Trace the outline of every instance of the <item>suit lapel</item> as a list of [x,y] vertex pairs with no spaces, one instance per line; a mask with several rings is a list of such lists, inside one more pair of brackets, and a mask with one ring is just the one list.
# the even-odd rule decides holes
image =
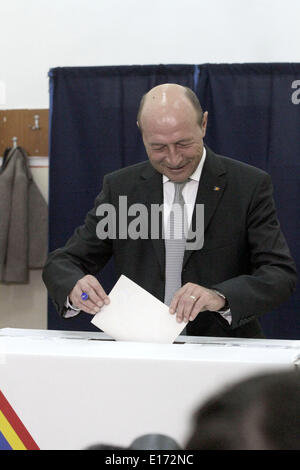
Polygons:
[[[221,199],[224,190],[226,186],[226,169],[216,154],[206,147],[206,158],[200,180],[195,204],[204,204],[204,236],[213,215]],[[163,204],[163,192],[162,175],[155,170],[150,163],[145,168],[141,176],[139,183],[139,201],[146,206],[148,211],[148,224],[149,236],[151,236],[151,227],[150,223],[151,217],[151,204],[155,204],[159,205]],[[165,267],[165,245],[163,237],[155,239],[151,238],[152,243],[163,274]],[[194,250],[186,250],[184,255],[183,266],[186,264]],[[194,208],[192,219],[192,227],[196,227],[196,212]]]
[[[195,204],[204,204],[204,238],[205,236],[205,232],[209,225],[211,219],[220,201],[224,190],[226,186],[226,170],[217,155],[213,153],[210,149],[206,147],[206,159],[203,168],[200,180]],[[183,266],[186,264],[194,250],[186,250],[184,255]],[[194,207],[192,219],[192,227],[196,228],[196,212]]]
[[141,179],[139,185],[140,201],[147,207],[148,213],[148,233],[153,245],[156,254],[159,262],[162,273],[164,273],[165,267],[165,247],[164,240],[160,235],[157,239],[151,237],[151,205],[156,204],[159,206],[163,204],[163,192],[162,175],[155,170],[150,163],[146,167],[144,171],[141,175]]

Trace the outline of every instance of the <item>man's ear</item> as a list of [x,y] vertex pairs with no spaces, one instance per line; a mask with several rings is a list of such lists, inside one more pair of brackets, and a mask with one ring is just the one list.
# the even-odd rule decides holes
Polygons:
[[138,121],[136,123],[139,130],[142,135],[142,130],[140,125]]
[[201,128],[203,135],[202,137],[204,137],[206,133],[208,118],[208,111],[205,111],[203,115]]

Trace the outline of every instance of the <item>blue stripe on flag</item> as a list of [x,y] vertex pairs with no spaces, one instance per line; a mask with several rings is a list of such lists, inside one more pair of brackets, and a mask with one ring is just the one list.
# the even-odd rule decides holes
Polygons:
[[0,430],[0,450],[12,450],[11,446],[9,444],[2,433],[1,432]]

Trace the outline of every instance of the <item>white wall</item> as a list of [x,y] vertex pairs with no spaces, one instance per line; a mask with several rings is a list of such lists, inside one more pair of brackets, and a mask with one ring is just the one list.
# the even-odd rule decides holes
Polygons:
[[2,109],[13,108],[48,108],[48,71],[51,67],[64,66],[146,64],[169,63],[242,62],[300,62],[299,26],[300,4],[298,0],[115,0],[0,0],[0,80],[6,83],[6,103],[0,103]]
[[[299,26],[300,0],[101,0],[0,0],[0,109],[37,108],[48,108],[48,71],[51,67],[66,66],[108,65],[172,63],[291,62],[300,62],[300,30]],[[46,328],[46,290],[41,280],[40,271],[31,272],[31,282],[26,286],[0,286],[0,328],[8,326],[34,328]],[[44,194],[47,194],[48,176],[46,169],[34,170],[34,175]]]

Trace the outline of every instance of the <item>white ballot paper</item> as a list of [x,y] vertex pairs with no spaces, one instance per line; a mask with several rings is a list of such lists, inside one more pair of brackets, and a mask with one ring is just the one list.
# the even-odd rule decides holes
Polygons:
[[138,285],[122,274],[119,279],[109,294],[110,302],[108,305],[104,305],[98,313],[93,318],[91,322],[110,336],[116,340],[161,343],[172,343],[186,326],[186,322],[177,323],[176,316],[169,313],[169,307]]

